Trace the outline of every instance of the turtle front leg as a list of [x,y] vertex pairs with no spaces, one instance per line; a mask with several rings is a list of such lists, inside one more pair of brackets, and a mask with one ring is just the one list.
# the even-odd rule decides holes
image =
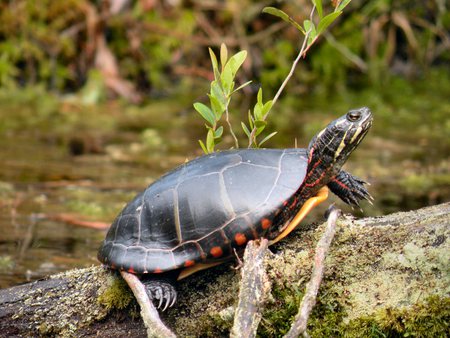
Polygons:
[[359,206],[359,202],[364,199],[372,204],[373,198],[364,186],[367,182],[345,171],[341,170],[328,184],[329,189],[342,200],[346,203],[352,206]]
[[176,301],[177,297],[177,293],[172,281],[168,279],[162,278],[156,278],[152,276],[147,278],[143,277],[142,276],[141,280],[145,287],[147,293],[151,301],[155,300],[160,302],[157,306],[159,309],[164,304],[162,311],[165,311],[168,307],[172,307]]

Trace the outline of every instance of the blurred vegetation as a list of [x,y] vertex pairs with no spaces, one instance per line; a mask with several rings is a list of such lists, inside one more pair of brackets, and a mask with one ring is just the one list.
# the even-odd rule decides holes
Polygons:
[[[0,83],[2,87],[12,88],[39,84],[59,94],[81,91],[84,86],[92,85],[90,78],[100,74],[108,91],[133,101],[172,93],[181,88],[184,82],[201,77],[212,80],[207,46],[213,46],[215,50],[224,41],[232,52],[247,50],[249,54],[239,83],[258,78],[267,93],[277,89],[284,78],[297,52],[298,34],[294,28],[272,16],[261,12],[262,8],[269,5],[275,5],[291,15],[298,23],[308,18],[311,8],[310,0],[273,2],[267,1],[234,0],[230,1],[123,0],[112,2],[80,0],[54,1],[15,0],[1,2],[0,7]],[[304,93],[319,92],[325,95],[368,86],[382,87],[396,74],[408,79],[423,78],[433,67],[448,67],[450,59],[449,46],[450,15],[443,0],[413,2],[404,0],[377,0],[373,1],[353,1],[328,34],[318,42],[313,53],[302,64],[290,84],[290,93]],[[333,4],[325,2],[328,12]]]

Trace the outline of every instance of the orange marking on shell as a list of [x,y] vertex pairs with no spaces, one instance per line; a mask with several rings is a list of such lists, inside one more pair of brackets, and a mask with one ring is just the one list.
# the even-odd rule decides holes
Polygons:
[[153,273],[162,273],[163,272],[162,269],[158,268],[157,267],[154,271],[153,269]]
[[216,258],[221,257],[223,255],[223,251],[221,247],[217,246],[215,247],[213,247],[210,251],[211,255]]
[[185,260],[184,267],[189,267],[195,265],[195,261],[191,260],[187,260],[186,262]]
[[263,218],[261,221],[261,225],[264,230],[268,229],[272,225],[272,221],[266,218]]
[[234,238],[237,244],[238,245],[242,245],[246,243],[247,241],[247,239],[245,235],[241,233],[237,233]]
[[133,267],[130,267],[128,270],[129,273],[135,274],[135,271]]

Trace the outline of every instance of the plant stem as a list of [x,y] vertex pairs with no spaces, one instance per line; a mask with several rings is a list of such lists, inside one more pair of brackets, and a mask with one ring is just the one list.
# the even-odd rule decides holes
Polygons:
[[[311,44],[308,47],[307,44],[311,30],[308,30],[305,35],[305,37],[303,41],[302,46],[296,58],[293,63],[291,68],[287,76],[278,90],[272,101],[273,101],[272,107],[276,102],[284,89],[288,82],[291,78],[297,65],[301,58],[305,56],[307,51],[309,48],[316,40],[313,40]],[[310,19],[312,22],[312,18],[315,10],[315,6],[313,6],[313,7],[310,14]],[[264,115],[264,120],[266,119],[270,111],[270,110]]]
[[235,145],[236,149],[240,148],[239,147],[238,139],[237,138],[232,128],[232,127],[231,123],[229,119],[229,115],[228,104],[227,105],[225,111],[226,116],[225,114],[226,121],[229,127],[230,133],[232,135]]
[[[309,49],[314,43],[317,39],[317,37],[308,45],[308,41],[311,30],[310,28],[306,33],[300,50],[295,60],[294,61],[288,74],[275,95],[272,101],[272,108],[263,116],[263,120],[265,120],[273,107],[277,101],[282,92],[293,75],[293,74],[298,63],[302,57],[305,57],[306,53]],[[258,128],[254,127],[251,132],[249,139],[249,143],[248,148],[250,148],[252,144],[257,144],[255,134],[257,129]],[[312,22],[313,15],[316,7],[314,5],[310,14],[310,19]]]

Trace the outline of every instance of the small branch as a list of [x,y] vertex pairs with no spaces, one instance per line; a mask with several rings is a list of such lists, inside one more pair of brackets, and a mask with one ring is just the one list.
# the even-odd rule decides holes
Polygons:
[[[292,77],[298,63],[302,57],[305,57],[307,50],[313,45],[317,38],[313,40],[309,46],[307,45],[311,30],[308,30],[305,35],[301,48],[296,58],[293,63],[289,72],[272,100],[272,109],[288,82]],[[249,144],[248,148],[250,148],[253,143],[256,143],[256,132],[258,128],[254,127],[251,132],[249,139]],[[314,5],[311,11],[310,16],[311,22],[316,7]],[[263,120],[266,120],[269,113],[271,109],[264,115]]]
[[261,239],[259,242],[251,241],[247,245],[244,256],[244,265],[241,272],[242,278],[240,283],[239,302],[235,314],[233,327],[230,334],[232,338],[240,338],[255,337],[258,326],[261,319],[261,308],[270,290],[270,285],[264,267],[263,262],[266,251],[268,247],[268,239]]
[[[285,87],[292,76],[297,65],[301,58],[304,57],[306,52],[309,48],[314,42],[314,40],[308,47],[307,44],[310,34],[310,30],[308,30],[305,35],[304,41],[303,41],[301,49],[297,57],[294,61],[289,73],[288,74],[286,78],[283,82],[273,99],[273,101],[272,108],[274,104],[275,104]],[[312,22],[312,18],[316,7],[314,5],[313,7],[310,14],[310,19]],[[265,120],[267,116],[270,111],[269,110],[264,117]]]
[[141,310],[141,315],[145,325],[147,329],[147,333],[148,337],[165,338],[174,338],[176,337],[174,333],[164,325],[159,316],[158,312],[149,298],[147,294],[144,286],[136,275],[124,271],[120,271],[122,276],[132,291],[136,299],[140,306]]
[[238,139],[237,138],[234,132],[230,121],[229,116],[228,103],[225,111],[225,115],[226,121],[228,125],[230,132],[230,133],[233,138],[235,145],[236,149],[240,148],[239,147]]
[[333,208],[329,216],[328,215],[327,225],[324,233],[317,245],[314,260],[314,265],[310,281],[307,283],[305,294],[300,305],[299,310],[289,332],[285,336],[285,338],[295,338],[301,335],[308,336],[306,333],[307,322],[310,314],[315,304],[318,291],[323,277],[324,269],[324,261],[335,233],[336,227],[336,222],[341,212],[339,209]]

